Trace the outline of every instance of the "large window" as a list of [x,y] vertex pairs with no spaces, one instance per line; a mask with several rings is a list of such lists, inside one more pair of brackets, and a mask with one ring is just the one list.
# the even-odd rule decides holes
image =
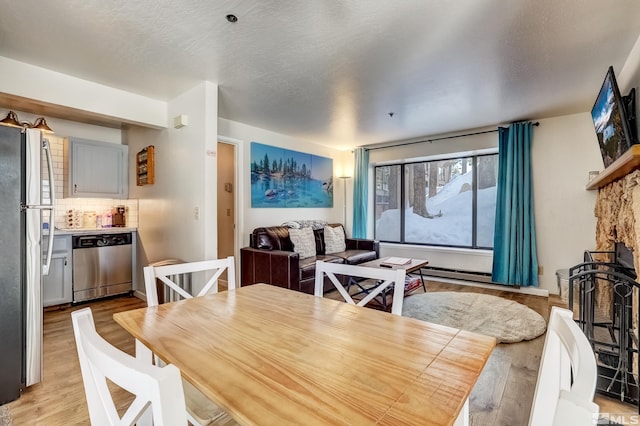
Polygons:
[[493,248],[493,242],[498,164],[497,154],[381,166],[375,166],[375,237],[380,241],[417,244],[477,248]]

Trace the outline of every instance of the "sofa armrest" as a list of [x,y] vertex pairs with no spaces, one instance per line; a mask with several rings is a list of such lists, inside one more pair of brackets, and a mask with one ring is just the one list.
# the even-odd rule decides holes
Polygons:
[[299,281],[300,277],[299,266],[299,257],[298,253],[278,250],[265,250],[248,247],[243,247],[240,252],[241,272],[241,286],[249,285],[257,283],[266,283],[294,290],[299,291]]
[[379,258],[379,242],[374,240],[362,239],[346,238],[345,241],[346,245],[346,249],[355,250],[368,250],[376,252],[376,258]]

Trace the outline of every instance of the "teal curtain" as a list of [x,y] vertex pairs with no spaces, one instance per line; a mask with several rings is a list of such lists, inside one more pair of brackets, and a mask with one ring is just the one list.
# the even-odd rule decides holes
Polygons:
[[538,262],[537,258],[531,158],[531,150],[533,135],[533,123],[514,123],[507,129],[499,128],[499,170],[498,177],[494,239],[492,280],[497,283],[519,286],[538,286]]
[[353,223],[352,238],[366,238],[367,224],[368,198],[368,179],[369,157],[369,151],[364,148],[355,148],[354,178],[353,211]]

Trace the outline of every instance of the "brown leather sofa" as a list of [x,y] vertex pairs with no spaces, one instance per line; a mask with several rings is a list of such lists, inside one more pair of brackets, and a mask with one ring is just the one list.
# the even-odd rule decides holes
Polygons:
[[[304,259],[300,259],[298,253],[294,252],[293,245],[289,236],[289,228],[284,226],[273,226],[271,227],[262,227],[254,229],[250,236],[250,247],[242,248],[240,253],[241,273],[241,286],[259,283],[266,283],[310,294],[314,294],[315,274],[315,262],[319,260],[336,263],[358,264],[379,258],[379,243],[372,240],[345,238],[346,250],[339,253],[325,254],[324,229],[314,230],[317,256]],[[333,287],[330,282],[325,281],[325,292]],[[329,224],[334,227],[340,224]]]

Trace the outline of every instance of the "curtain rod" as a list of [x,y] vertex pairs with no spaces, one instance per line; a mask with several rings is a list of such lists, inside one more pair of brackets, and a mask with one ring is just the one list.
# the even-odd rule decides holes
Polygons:
[[[380,147],[366,148],[365,149],[370,151],[373,150],[398,147],[399,146],[403,146],[421,143],[425,143],[430,142],[451,139],[469,136],[484,134],[490,133],[497,132],[499,128],[495,128],[497,129],[490,130],[471,133],[449,136],[437,138],[418,141],[408,142],[389,145],[384,146]],[[539,122],[535,122],[532,126],[539,126],[540,124]]]

